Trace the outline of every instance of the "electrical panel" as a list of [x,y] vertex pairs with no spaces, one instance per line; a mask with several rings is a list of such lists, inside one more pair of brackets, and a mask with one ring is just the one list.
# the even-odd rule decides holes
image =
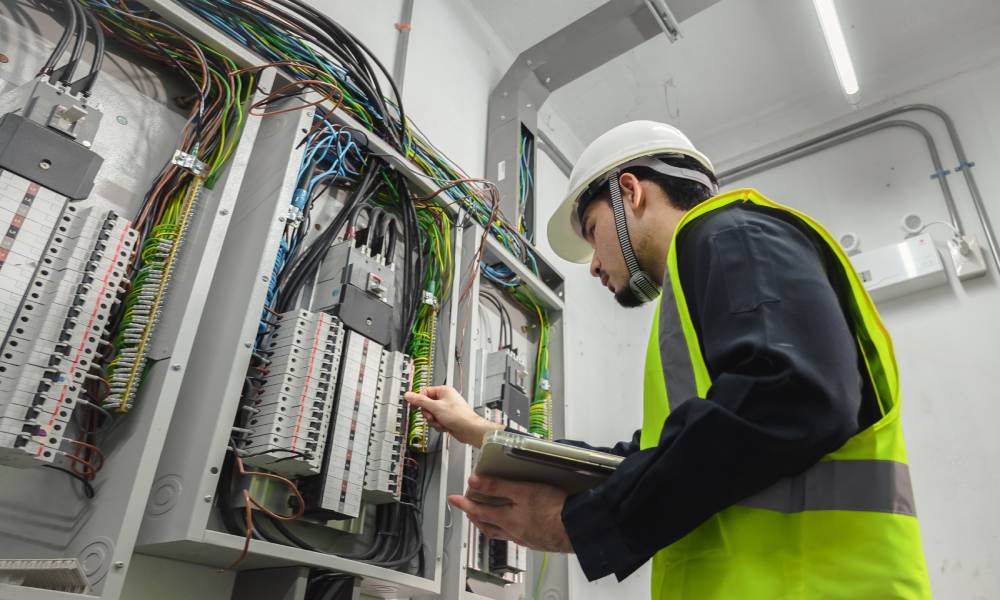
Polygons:
[[[442,384],[461,386],[465,369],[481,358],[486,370],[471,369],[484,392],[476,397],[481,414],[525,433],[535,425],[533,348],[508,349],[460,359],[468,324],[461,315],[479,300],[459,292],[486,245],[490,269],[501,271],[505,260],[518,260],[520,290],[546,290],[545,311],[562,303],[536,274],[550,267],[515,235],[518,227],[479,213],[485,187],[465,179],[396,108],[362,97],[378,89],[341,82],[338,67],[317,79],[351,92],[351,101],[334,107],[325,87],[297,80],[301,72],[232,54],[233,43],[217,25],[233,14],[201,0],[109,7],[85,0],[43,11],[29,6],[12,21],[0,8],[0,25],[13,31],[0,111],[0,506],[32,519],[5,519],[0,529],[0,597],[27,587],[119,600],[133,552],[233,570],[305,564],[313,574],[332,569],[353,575],[367,595],[459,598],[466,590],[444,573],[465,561],[452,547],[444,498],[452,490],[447,438],[435,432],[403,399],[407,391]],[[528,565],[525,549],[476,534],[480,573],[496,582],[523,582]],[[490,224],[498,233],[472,244],[470,218]],[[74,80],[71,74],[82,56],[90,72]],[[196,68],[203,61],[211,76],[199,79]],[[239,8],[265,12],[269,2]],[[433,179],[459,182],[439,190]],[[518,257],[496,257],[501,245]],[[190,30],[203,11],[210,21]],[[308,68],[326,72],[326,59]]]

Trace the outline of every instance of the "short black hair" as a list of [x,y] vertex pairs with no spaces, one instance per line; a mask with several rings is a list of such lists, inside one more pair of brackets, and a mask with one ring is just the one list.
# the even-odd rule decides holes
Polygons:
[[[625,172],[631,173],[639,180],[653,181],[665,192],[672,206],[680,210],[687,211],[713,196],[713,190],[699,182],[681,178],[666,176],[647,167],[636,166],[624,169]],[[655,156],[664,163],[680,168],[690,169],[704,174],[717,186],[718,181],[715,175],[694,158],[682,155]],[[594,200],[610,200],[610,182],[606,182],[594,191],[585,194],[581,199],[578,206],[578,216],[581,223],[587,206]]]

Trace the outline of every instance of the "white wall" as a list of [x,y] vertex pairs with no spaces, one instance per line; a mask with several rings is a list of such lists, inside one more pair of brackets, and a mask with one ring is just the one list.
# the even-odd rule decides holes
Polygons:
[[[609,292],[589,275],[588,266],[565,262],[553,254],[541,229],[538,236],[538,248],[565,277],[564,341],[566,366],[566,434],[568,438],[584,440],[592,444],[611,445],[620,440],[628,440],[642,424],[642,383],[643,363],[652,315],[653,305],[632,309],[620,308]],[[576,560],[571,560],[570,598],[574,600],[589,598],[643,598],[649,595],[649,568],[648,564],[619,584],[613,576],[593,583],[588,583]],[[536,174],[539,224],[546,224],[566,191],[567,179],[544,153],[539,153]]]

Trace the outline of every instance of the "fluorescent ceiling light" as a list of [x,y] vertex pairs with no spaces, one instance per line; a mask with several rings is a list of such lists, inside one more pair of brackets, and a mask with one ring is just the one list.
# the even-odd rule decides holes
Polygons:
[[859,86],[852,62],[833,0],[812,0],[821,24],[821,27],[839,79],[844,92],[849,96],[855,96],[859,91]]

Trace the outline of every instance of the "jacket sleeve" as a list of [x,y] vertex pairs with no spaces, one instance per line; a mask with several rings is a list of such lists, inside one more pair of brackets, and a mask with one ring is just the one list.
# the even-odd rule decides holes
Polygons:
[[561,517],[585,575],[592,580],[614,573],[621,581],[661,549],[679,540],[716,513],[769,486],[782,477],[798,474],[841,445],[857,431],[862,382],[853,335],[826,273],[820,249],[794,225],[772,215],[720,210],[686,227],[678,241],[681,281],[713,382],[705,397],[685,399],[666,419],[657,446],[630,453],[612,477],[596,488],[567,498]]
[[641,431],[637,430],[634,434],[631,440],[618,442],[612,447],[604,447],[592,446],[583,441],[562,439],[556,440],[560,443],[566,444],[595,451],[613,454],[624,457],[628,457],[639,450],[639,442]]

